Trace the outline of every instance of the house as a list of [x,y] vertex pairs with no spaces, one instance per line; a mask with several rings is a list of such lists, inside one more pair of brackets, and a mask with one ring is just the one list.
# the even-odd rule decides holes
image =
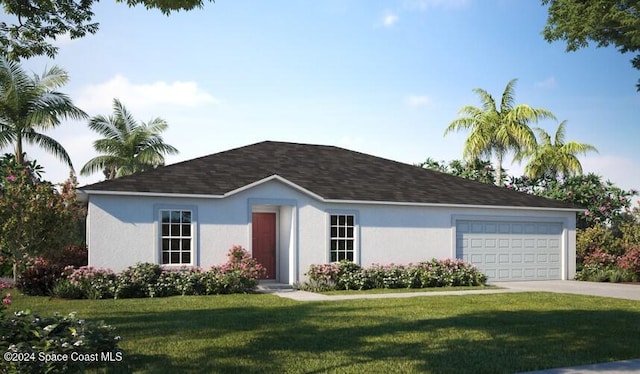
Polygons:
[[120,270],[138,262],[149,262],[172,266],[186,265],[207,267],[225,262],[228,249],[235,244],[243,245],[268,271],[267,279],[290,284],[302,281],[310,265],[346,259],[363,265],[416,262],[433,258],[461,258],[476,264],[493,281],[508,280],[571,279],[575,273],[575,239],[576,207],[565,202],[551,200],[445,174],[337,147],[266,141],[83,187],[79,189],[88,201],[87,239],[90,265]]

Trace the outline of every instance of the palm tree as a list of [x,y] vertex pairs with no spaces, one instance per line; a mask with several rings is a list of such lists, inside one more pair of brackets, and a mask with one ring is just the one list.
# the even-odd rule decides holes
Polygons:
[[68,96],[55,90],[68,82],[68,74],[61,68],[54,66],[47,70],[40,77],[36,74],[29,76],[17,62],[7,60],[5,57],[0,57],[0,148],[13,145],[16,162],[21,164],[25,162],[24,158],[23,143],[35,144],[43,148],[63,161],[73,170],[71,159],[62,145],[52,138],[39,132],[57,127],[63,119],[81,119],[88,118],[86,114],[74,105]]
[[504,157],[508,152],[513,151],[517,154],[522,151],[535,148],[537,139],[528,124],[542,119],[555,117],[550,111],[540,108],[533,108],[526,104],[514,105],[514,87],[517,79],[513,79],[507,85],[502,95],[499,109],[494,99],[487,91],[477,88],[473,90],[481,99],[482,107],[465,106],[459,112],[462,117],[457,119],[450,124],[445,131],[445,136],[453,131],[467,130],[471,131],[465,142],[463,157],[468,161],[496,157],[497,161],[496,170],[496,183],[501,186],[503,178],[502,174]]
[[557,128],[553,142],[551,136],[541,128],[535,128],[539,138],[539,145],[537,148],[523,152],[516,156],[516,160],[520,161],[525,158],[530,159],[525,168],[525,174],[531,178],[539,178],[543,176],[548,176],[555,179],[582,174],[582,166],[576,155],[581,154],[583,155],[592,151],[597,152],[596,148],[590,144],[580,143],[575,141],[565,142],[566,126],[566,121],[562,121]]
[[105,137],[94,141],[94,147],[101,155],[89,160],[80,171],[81,175],[86,176],[103,170],[107,179],[112,179],[164,165],[165,161],[164,155],[171,154],[177,154],[178,150],[171,145],[165,144],[160,134],[168,128],[167,122],[160,118],[155,118],[147,123],[142,122],[137,123],[131,114],[118,100],[114,98],[113,105],[113,115],[107,117],[101,115],[91,118],[88,127]]

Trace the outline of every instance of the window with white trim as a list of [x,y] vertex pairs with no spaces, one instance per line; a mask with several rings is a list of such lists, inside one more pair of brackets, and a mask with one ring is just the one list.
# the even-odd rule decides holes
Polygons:
[[355,216],[350,214],[332,214],[330,217],[330,262],[337,262],[343,260],[354,261],[355,255]]
[[160,210],[161,240],[161,264],[166,265],[191,265],[193,260],[193,240],[192,211],[188,210],[168,210]]

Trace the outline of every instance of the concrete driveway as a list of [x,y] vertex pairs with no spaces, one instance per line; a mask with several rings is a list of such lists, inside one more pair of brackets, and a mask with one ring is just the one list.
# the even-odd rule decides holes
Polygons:
[[564,293],[585,295],[607,297],[634,300],[640,300],[640,284],[599,283],[596,282],[570,281],[553,280],[555,281],[529,281],[507,282],[494,282],[493,285],[516,291],[534,291],[547,292]]

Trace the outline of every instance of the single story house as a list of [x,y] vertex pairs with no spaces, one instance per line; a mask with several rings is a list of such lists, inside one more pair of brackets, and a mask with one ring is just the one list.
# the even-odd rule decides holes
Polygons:
[[90,265],[120,270],[138,262],[148,262],[171,266],[208,266],[224,263],[229,248],[236,244],[245,247],[268,271],[267,279],[289,284],[302,281],[310,265],[347,259],[362,265],[416,262],[433,258],[461,258],[477,265],[492,281],[517,280],[570,279],[575,275],[575,229],[577,207],[567,203],[543,198],[333,146],[266,141],[83,187],[79,190],[88,201],[87,238]]

